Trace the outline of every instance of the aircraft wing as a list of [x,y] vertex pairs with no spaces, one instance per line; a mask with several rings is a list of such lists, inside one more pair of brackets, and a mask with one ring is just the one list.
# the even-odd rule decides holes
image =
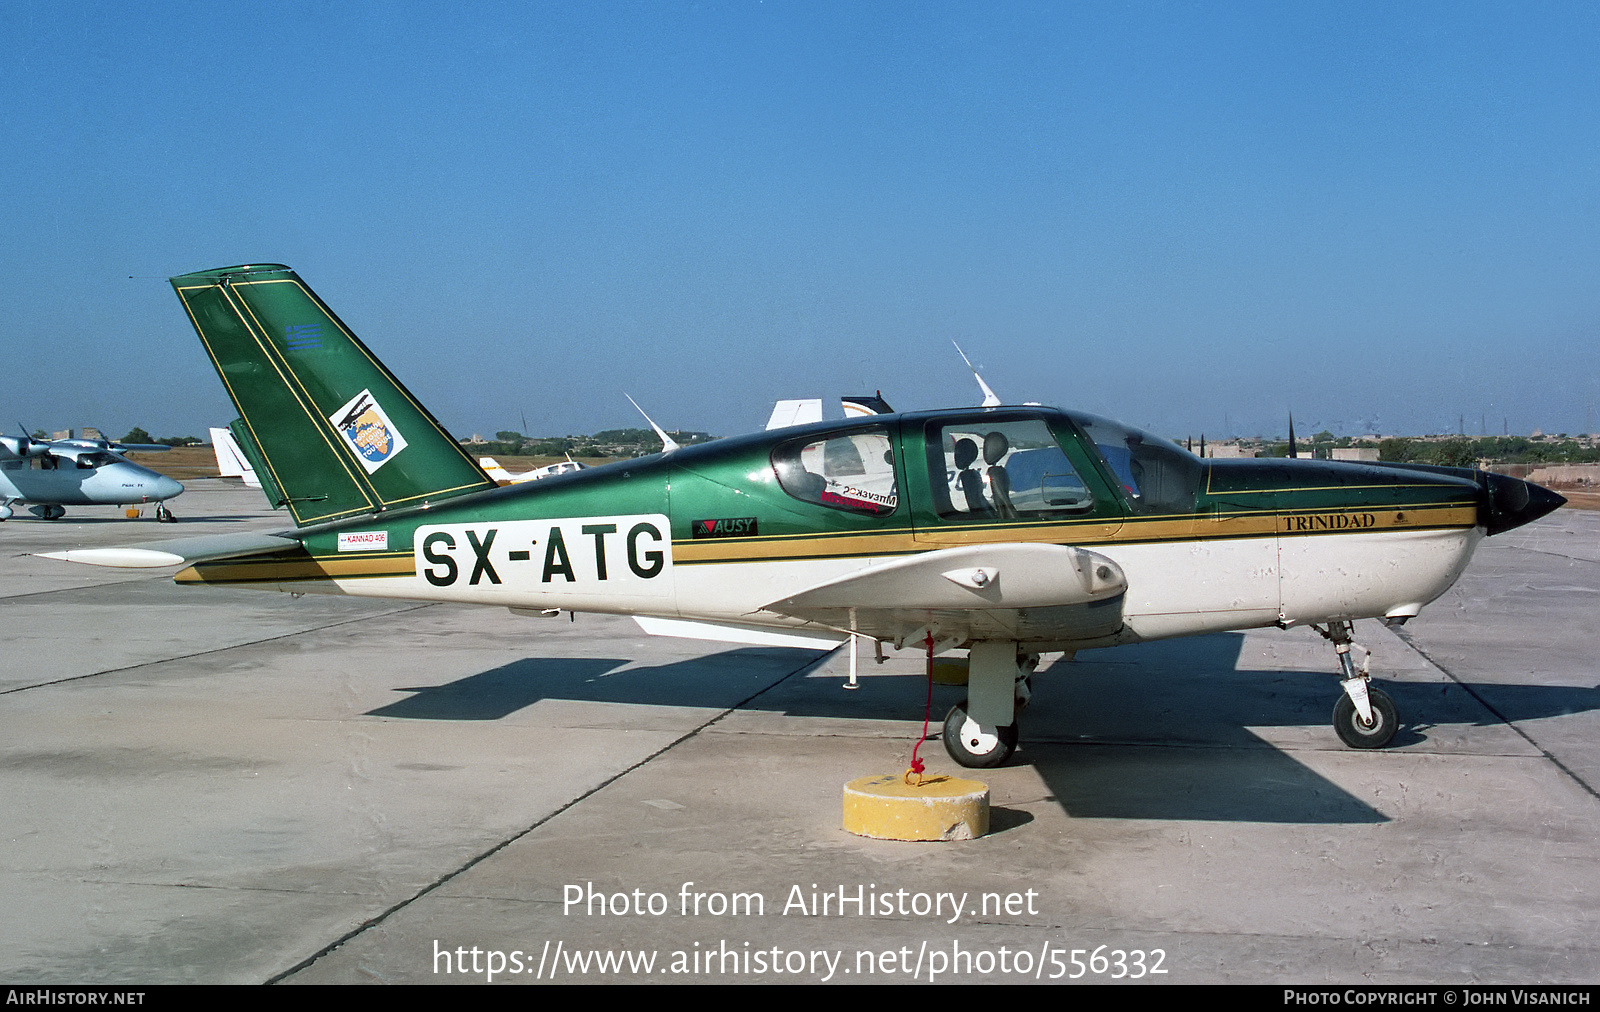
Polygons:
[[823,583],[765,605],[761,610],[795,617],[838,630],[854,629],[863,635],[898,642],[934,626],[936,639],[1088,639],[1113,634],[1121,625],[1121,604],[1127,585],[1125,574],[1113,560],[1078,547],[1044,544],[996,544],[947,548],[892,561]]
[[300,548],[301,542],[294,538],[268,534],[240,533],[150,542],[134,547],[68,550],[58,552],[40,553],[41,557],[116,568],[160,568],[262,553]]
[[109,449],[118,453],[136,452],[141,453],[163,453],[168,452],[174,447],[166,444],[145,444],[123,443],[114,441],[109,443]]

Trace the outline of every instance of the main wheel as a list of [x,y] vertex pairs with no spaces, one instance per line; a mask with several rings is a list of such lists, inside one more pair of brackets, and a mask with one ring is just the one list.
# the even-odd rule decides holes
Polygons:
[[963,700],[961,704],[951,708],[945,720],[942,738],[948,753],[958,764],[970,768],[993,768],[1002,765],[1014,752],[1017,744],[1018,732],[1016,723],[996,728],[986,728],[970,719],[966,711],[967,701]]
[[1360,749],[1382,748],[1390,742],[1398,727],[1397,708],[1391,697],[1379,688],[1368,686],[1368,696],[1373,716],[1371,725],[1363,723],[1355,706],[1347,694],[1341,694],[1334,708],[1332,722],[1339,737],[1349,747]]

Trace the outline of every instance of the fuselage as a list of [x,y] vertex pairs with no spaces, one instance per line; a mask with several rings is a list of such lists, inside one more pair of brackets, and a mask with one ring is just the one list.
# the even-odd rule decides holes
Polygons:
[[[971,628],[971,635],[1065,649],[1232,629],[1373,617],[1410,617],[1453,585],[1494,516],[1495,495],[1482,476],[1325,461],[1200,459],[1163,439],[1089,415],[1032,406],[904,414],[811,425],[738,437],[296,532],[304,549],[268,557],[201,563],[179,574],[178,581],[499,605],[520,609],[596,611],[787,629],[817,628],[819,624],[765,607],[802,591],[893,560],[960,546],[1071,545],[1114,562],[1126,577],[1126,590],[1112,602],[1098,602],[1092,621],[1018,611]],[[1553,509],[1540,500],[1528,518]]]
[[0,460],[0,501],[56,505],[117,505],[159,502],[175,497],[184,490],[179,482],[133,463],[111,451],[88,447],[61,446],[44,455]]

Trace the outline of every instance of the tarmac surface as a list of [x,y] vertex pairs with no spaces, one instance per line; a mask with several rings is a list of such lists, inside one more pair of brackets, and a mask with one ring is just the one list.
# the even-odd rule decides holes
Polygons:
[[[911,845],[855,838],[839,829],[844,782],[905,767],[923,715],[922,658],[910,651],[861,666],[863,689],[843,690],[846,655],[645,637],[631,620],[601,616],[525,618],[497,609],[175,586],[168,571],[117,571],[34,558],[33,552],[287,526],[253,491],[203,479],[172,504],[180,524],[124,520],[116,509],[76,509],[62,522],[15,518],[0,529],[0,983],[742,982],[1109,981],[1152,983],[1559,983],[1600,981],[1600,513],[1567,510],[1484,543],[1458,586],[1401,631],[1359,622],[1376,674],[1398,702],[1403,727],[1390,750],[1346,750],[1328,723],[1338,691],[1333,650],[1310,630],[1261,630],[1045,658],[1013,765],[979,775],[993,790],[993,832],[973,842]],[[935,739],[921,748],[933,771],[958,772]],[[936,688],[934,729],[961,689]]]

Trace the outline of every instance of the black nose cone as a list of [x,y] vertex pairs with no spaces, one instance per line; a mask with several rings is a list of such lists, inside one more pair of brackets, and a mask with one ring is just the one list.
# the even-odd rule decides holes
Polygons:
[[1565,497],[1539,485],[1504,475],[1488,473],[1483,503],[1480,507],[1480,517],[1489,535],[1494,535],[1526,524],[1544,516],[1566,503]]

